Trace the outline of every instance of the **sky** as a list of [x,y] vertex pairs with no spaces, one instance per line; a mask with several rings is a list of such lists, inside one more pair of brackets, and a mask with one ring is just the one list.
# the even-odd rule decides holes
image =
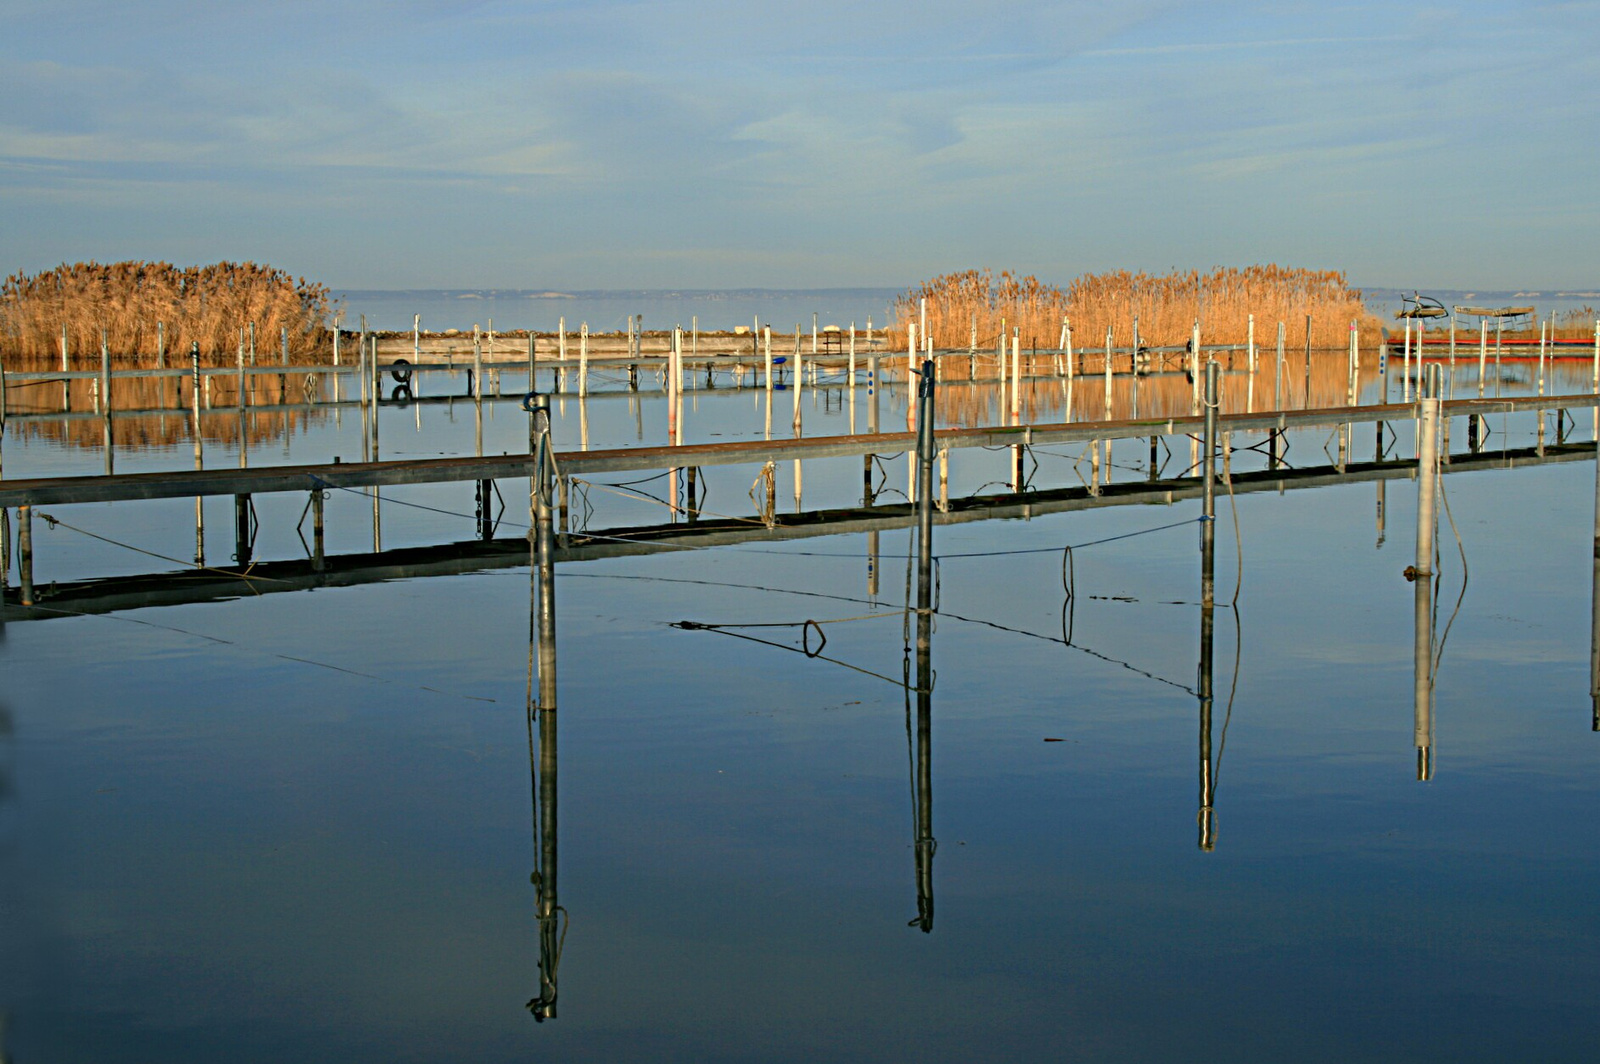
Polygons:
[[1262,263],[1344,270],[1356,284],[1397,287],[1595,289],[1600,276],[1600,2],[1512,3],[963,2],[445,2],[438,0],[275,2],[0,0],[0,270],[32,272],[76,260],[258,261],[340,288],[803,288],[908,285],[945,272],[989,266],[1064,284],[1080,273]]

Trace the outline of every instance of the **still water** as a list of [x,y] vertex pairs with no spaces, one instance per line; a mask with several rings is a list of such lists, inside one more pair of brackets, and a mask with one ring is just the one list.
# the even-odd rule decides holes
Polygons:
[[[906,531],[881,532],[873,577],[861,533],[561,563],[555,582],[558,711],[528,718],[539,694],[530,567],[6,623],[0,663],[0,997],[7,1059],[69,1061],[304,1060],[1592,1060],[1598,1052],[1600,739],[1590,697],[1595,467],[1575,462],[1448,475],[1435,591],[1432,778],[1420,783],[1414,724],[1414,479],[1242,494],[1219,501],[1210,729],[1204,727],[1198,502],[1130,505],[941,524],[930,691],[919,701]],[[180,568],[117,543],[189,560],[191,502],[46,508],[61,521],[116,543],[36,523],[40,582]],[[510,401],[383,408],[382,456],[515,451],[526,445],[526,415]],[[618,394],[556,403],[559,448],[665,443],[662,400]],[[384,547],[470,539],[470,484],[386,492]],[[349,408],[247,438],[251,465],[360,457],[358,417]],[[762,437],[764,389],[694,394],[685,442]],[[95,450],[11,424],[5,442],[8,477],[99,471]],[[594,527],[663,521],[662,487],[615,475],[587,489]],[[783,510],[858,503],[860,459],[808,461],[801,500],[784,468]],[[328,501],[329,552],[371,550],[371,499],[340,492]],[[294,530],[303,498],[258,498],[260,557],[304,556]],[[845,432],[860,388],[800,392],[805,435]],[[951,457],[951,495],[997,490],[1008,455],[965,451]],[[750,467],[707,475],[706,513],[750,514]],[[182,440],[118,455],[118,471],[186,466]],[[1525,448],[1539,439],[1534,415],[1494,415],[1492,447]],[[1327,429],[1290,433],[1288,459],[1304,467],[1334,458]],[[1078,483],[1086,456],[1038,453],[1040,487]],[[997,415],[995,396],[978,386],[940,411],[946,422]],[[227,565],[230,502],[208,507],[212,564]],[[1134,440],[1113,452],[1113,480],[1140,480],[1148,448]],[[505,482],[502,537],[527,521],[526,482]],[[884,457],[883,490],[905,487],[904,458]],[[884,428],[905,424],[904,395],[884,396]],[[239,462],[220,426],[207,465]],[[781,392],[773,423],[789,436],[794,392]],[[1390,447],[1411,456],[1411,423],[1394,424]],[[551,982],[558,998],[548,1019],[529,1012]],[[1235,470],[1263,461],[1238,438]],[[1062,547],[1075,544],[1068,602]]]

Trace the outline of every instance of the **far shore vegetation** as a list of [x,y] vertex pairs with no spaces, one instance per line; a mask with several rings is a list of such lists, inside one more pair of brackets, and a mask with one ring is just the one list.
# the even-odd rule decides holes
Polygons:
[[1353,321],[1364,342],[1377,340],[1383,323],[1363,305],[1361,291],[1349,285],[1343,273],[1266,265],[1151,275],[1124,270],[1082,275],[1063,288],[1006,271],[970,270],[942,275],[908,291],[896,301],[894,331],[903,344],[908,323],[917,322],[925,299],[928,329],[938,346],[963,346],[976,330],[978,347],[994,348],[1003,326],[1008,336],[1016,328],[1022,347],[1057,347],[1064,321],[1069,323],[1076,348],[1102,346],[1109,328],[1116,343],[1127,344],[1137,316],[1141,344],[1179,346],[1190,340],[1194,323],[1199,320],[1202,344],[1245,342],[1250,314],[1254,314],[1257,344],[1275,342],[1277,323],[1283,321],[1291,343],[1304,344],[1307,315],[1311,320],[1311,340],[1316,347],[1345,345]]
[[113,263],[76,263],[29,275],[18,272],[0,284],[0,344],[24,361],[59,359],[64,335],[72,359],[98,358],[102,340],[117,364],[152,364],[160,344],[168,359],[187,357],[191,343],[198,342],[207,364],[232,358],[244,331],[254,324],[256,350],[264,355],[278,356],[286,335],[291,361],[319,361],[329,351],[336,308],[328,287],[263,264],[227,262],[184,268],[165,262],[125,261]]

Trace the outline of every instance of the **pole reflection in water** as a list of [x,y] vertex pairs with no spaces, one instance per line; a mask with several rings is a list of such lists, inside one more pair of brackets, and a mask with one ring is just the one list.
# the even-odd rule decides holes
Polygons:
[[[915,686],[916,716],[913,749],[914,842],[917,900],[917,916],[908,924],[930,934],[934,921],[933,859],[937,846],[933,833],[932,808],[931,721],[933,674],[931,664],[931,636],[933,621],[932,584],[932,490],[934,391],[933,362],[923,361],[918,393],[919,405],[917,452],[918,547],[916,561],[916,597]],[[912,730],[908,690],[907,709],[908,739]]]
[[535,400],[534,424],[538,455],[533,487],[535,518],[530,532],[533,563],[530,569],[530,641],[527,719],[533,813],[535,869],[532,875],[539,942],[539,994],[526,1005],[536,1021],[556,1018],[557,976],[566,923],[566,913],[557,900],[557,697],[554,557],[555,550],[549,457],[549,399],[542,395]]
[[1417,575],[1414,586],[1414,742],[1417,752],[1417,780],[1430,781],[1433,775],[1433,682],[1432,659],[1433,633],[1433,577],[1429,575]]
[[1198,846],[1205,851],[1214,850],[1216,833],[1214,805],[1215,779],[1212,756],[1213,670],[1215,587],[1214,582],[1215,540],[1215,469],[1217,398],[1220,368],[1213,359],[1205,368],[1205,415],[1201,462],[1203,482],[1203,517],[1201,523],[1201,627],[1197,687],[1199,706],[1199,754],[1200,764],[1198,824]]
[[[1596,407],[1596,469],[1593,584],[1592,601],[1591,674],[1592,729],[1600,733],[1600,407]],[[1596,349],[1600,352],[1600,323],[1596,325]],[[1599,356],[1596,364],[1600,364]]]
[[1215,848],[1216,830],[1214,805],[1216,778],[1212,754],[1214,626],[1214,519],[1202,523],[1201,557],[1202,573],[1201,625],[1197,685],[1199,708],[1199,807],[1197,817],[1199,834],[1198,846],[1206,852]]

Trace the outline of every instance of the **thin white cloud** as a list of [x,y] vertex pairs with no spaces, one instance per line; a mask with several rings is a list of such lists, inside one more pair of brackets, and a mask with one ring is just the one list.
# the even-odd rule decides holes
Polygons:
[[1213,42],[1203,42],[1118,48],[1089,49],[1079,54],[1088,57],[1113,57],[1197,54],[1246,50],[1266,50],[1284,48],[1347,44],[1404,42],[1412,39],[1402,35],[1383,35],[1379,36],[1317,37]]

